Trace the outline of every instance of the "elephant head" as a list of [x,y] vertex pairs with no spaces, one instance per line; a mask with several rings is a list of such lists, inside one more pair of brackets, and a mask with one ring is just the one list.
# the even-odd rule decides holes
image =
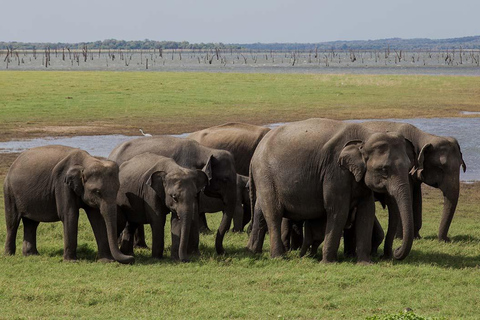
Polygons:
[[224,214],[216,236],[216,249],[217,253],[221,254],[224,252],[223,245],[223,237],[230,227],[232,219],[234,217],[237,204],[237,175],[235,170],[234,159],[230,152],[222,150],[214,150],[214,152],[209,158],[203,169],[203,171],[208,175],[208,184],[204,191],[207,196],[216,197],[221,199],[225,205]]
[[365,185],[374,192],[387,194],[391,200],[389,204],[393,210],[398,212],[400,216],[403,228],[403,241],[402,246],[395,251],[394,256],[397,259],[404,259],[410,252],[414,237],[413,228],[413,219],[411,189],[409,179],[409,171],[411,167],[411,163],[409,156],[412,145],[400,135],[395,133],[374,133],[368,137],[365,141],[357,140],[351,141],[346,144],[340,154],[339,159],[339,164],[347,169],[354,175],[356,182],[360,182],[364,181]]
[[121,253],[117,245],[117,213],[116,198],[119,187],[119,170],[118,166],[115,162],[106,160],[99,160],[89,156],[81,161],[73,161],[80,164],[71,165],[68,169],[64,177],[64,181],[82,201],[86,206],[98,209],[104,220],[106,228],[109,247],[112,255],[115,260],[121,263],[134,263],[134,258]]
[[183,261],[188,261],[188,252],[189,236],[192,223],[198,213],[198,195],[206,186],[208,182],[208,177],[202,170],[193,170],[182,168],[171,172],[159,171],[153,172],[146,182],[147,185],[153,188],[158,196],[164,198],[165,204],[180,222],[181,227],[179,231],[178,258]]
[[430,142],[424,145],[421,150],[418,157],[418,168],[412,171],[412,175],[418,180],[441,190],[444,196],[444,204],[443,213],[438,236],[440,240],[449,241],[447,233],[455,212],[458,201],[460,184],[459,178],[460,172],[460,166],[466,172],[466,166],[462,156],[459,144],[455,138],[437,137]]

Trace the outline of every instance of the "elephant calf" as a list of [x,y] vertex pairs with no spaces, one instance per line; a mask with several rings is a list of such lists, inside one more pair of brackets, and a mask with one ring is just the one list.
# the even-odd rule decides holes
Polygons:
[[[233,226],[233,231],[242,231],[245,226],[251,219],[250,200],[248,184],[248,177],[243,175],[237,174],[237,202],[233,218],[234,228]],[[225,210],[225,205],[221,199],[206,196],[203,192],[200,197],[200,206],[199,210],[200,214],[200,219],[199,223],[201,232],[208,232],[209,230],[205,215],[205,213],[213,213]]]
[[[125,219],[128,223],[123,232],[121,250],[125,253],[133,254],[133,236],[136,229],[139,225],[150,224],[152,229],[152,258],[162,258],[164,249],[164,227],[167,213],[172,212],[171,222],[172,238],[172,258],[184,261],[188,260],[189,247],[194,248],[198,247],[198,195],[204,189],[208,182],[208,177],[202,170],[182,168],[172,159],[150,153],[145,153],[136,156],[125,162],[120,166],[120,187],[117,198],[117,202],[121,215],[119,219]],[[189,243],[197,242],[189,246]]]
[[5,179],[4,186],[5,213],[7,232],[5,253],[9,255],[15,254],[16,248],[16,236],[20,221],[23,220],[24,230],[23,255],[30,255],[38,254],[36,243],[36,233],[39,222],[51,222],[62,221],[64,233],[64,260],[76,260],[79,208],[84,209],[91,224],[97,242],[99,260],[106,261],[115,260],[122,263],[134,263],[134,257],[123,255],[117,247],[116,197],[119,186],[118,167],[115,162],[94,158],[85,151],[69,147],[57,145],[33,148],[22,153],[12,164]]

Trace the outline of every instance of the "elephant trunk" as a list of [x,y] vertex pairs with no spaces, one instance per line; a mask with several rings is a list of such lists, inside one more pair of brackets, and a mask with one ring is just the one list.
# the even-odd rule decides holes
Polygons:
[[402,245],[394,251],[394,258],[398,260],[402,260],[407,257],[411,250],[413,242],[414,236],[413,213],[412,200],[409,183],[405,182],[396,185],[396,187],[389,191],[391,198],[391,204],[396,208],[394,208],[399,214],[402,225],[403,235]]
[[443,212],[439,229],[438,240],[449,242],[448,231],[454,215],[458,201],[459,195],[459,181],[458,176],[453,183],[444,184],[439,188],[442,190],[444,197],[444,201]]
[[117,242],[117,210],[116,205],[101,205],[101,212],[106,224],[108,242],[111,253],[114,259],[119,262],[125,264],[130,264],[134,263],[134,256],[125,255],[119,250]]
[[189,238],[192,222],[193,214],[189,214],[191,215],[182,215],[181,221],[180,236],[179,251],[178,253],[180,261],[186,262],[189,261],[188,252]]

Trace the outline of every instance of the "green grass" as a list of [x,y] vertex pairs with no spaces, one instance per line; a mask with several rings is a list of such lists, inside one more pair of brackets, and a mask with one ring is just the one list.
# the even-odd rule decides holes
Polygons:
[[[0,256],[0,318],[175,318],[219,318],[334,319],[338,318],[419,319],[423,317],[448,318],[478,318],[477,304],[480,299],[480,233],[478,222],[480,183],[462,186],[460,203],[449,233],[453,243],[439,243],[436,239],[443,199],[437,189],[425,190],[423,239],[415,242],[411,254],[403,261],[378,261],[372,266],[359,266],[339,254],[340,263],[325,265],[312,258],[298,258],[298,252],[291,252],[283,259],[269,259],[267,238],[262,255],[245,253],[247,234],[227,234],[225,240],[227,256],[217,256],[214,249],[214,234],[201,236],[201,256],[186,264],[176,263],[167,258],[161,261],[151,260],[149,250],[136,250],[136,265],[104,264],[95,262],[96,247],[92,231],[84,214],[80,218],[78,263],[62,262],[63,235],[61,223],[40,224],[38,234],[40,256],[24,257],[20,254],[23,230],[19,230],[16,256]],[[366,118],[456,116],[460,110],[479,111],[480,77],[313,75],[99,72],[19,72],[1,71],[0,76],[0,139],[7,139],[70,132],[47,129],[53,126],[85,126],[74,132],[87,133],[121,132],[135,134],[140,126],[152,133],[185,132],[229,121],[243,121],[260,124],[316,117],[347,118]],[[5,242],[3,194],[0,189],[0,244]],[[1,155],[0,160],[0,182],[14,157]],[[208,215],[211,228],[215,230],[220,220],[219,214]],[[385,212],[378,210],[381,221],[385,225]],[[409,307],[415,313],[402,313]],[[167,256],[170,241],[167,237]]]
[[[225,241],[227,256],[217,256],[214,251],[214,234],[201,236],[201,256],[186,264],[173,262],[169,257],[159,262],[151,259],[149,250],[136,250],[136,265],[104,264],[95,262],[96,248],[92,232],[85,215],[81,215],[79,238],[79,261],[75,263],[62,262],[63,235],[60,223],[40,224],[38,238],[39,257],[23,257],[20,253],[22,233],[20,229],[16,256],[0,256],[0,301],[1,317],[8,318],[48,317],[121,318],[283,318],[287,319],[360,318],[375,317],[382,319],[421,319],[412,316],[456,318],[478,318],[477,303],[480,299],[480,276],[478,266],[480,262],[480,232],[476,226],[480,184],[463,186],[460,204],[450,232],[453,243],[439,243],[436,238],[441,208],[440,194],[436,190],[428,189],[425,195],[425,217],[421,240],[415,242],[411,254],[403,261],[378,261],[372,266],[359,266],[339,253],[340,263],[328,265],[320,264],[318,258],[298,258],[298,252],[290,252],[285,259],[269,259],[267,238],[262,255],[253,255],[243,251],[247,241],[247,234],[227,234]],[[219,226],[220,214],[208,215],[211,228]],[[5,240],[5,228],[3,218],[0,222],[0,242]],[[411,308],[416,314],[401,314],[405,308]],[[379,216],[384,224],[386,219],[385,212],[380,211]],[[169,238],[166,255],[169,256]]]
[[0,76],[0,131],[7,138],[20,132],[41,133],[44,126],[95,126],[98,131],[119,132],[136,134],[139,126],[153,133],[178,133],[231,121],[242,121],[260,124],[295,120],[313,117],[326,117],[339,119],[356,118],[369,118],[457,116],[460,110],[478,111],[478,97],[480,93],[480,77],[438,76],[350,75],[235,74],[225,73],[71,72],[29,72],[1,71]]

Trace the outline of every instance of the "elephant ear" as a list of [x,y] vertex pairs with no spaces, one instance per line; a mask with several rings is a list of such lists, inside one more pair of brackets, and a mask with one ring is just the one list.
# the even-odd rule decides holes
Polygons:
[[467,168],[463,158],[463,154],[462,154],[460,146],[458,142],[455,138],[451,138],[455,141],[454,142],[458,148],[460,156],[461,164],[463,171],[464,172],[466,172],[466,168]]
[[68,185],[78,196],[82,196],[84,191],[84,178],[83,173],[84,169],[82,166],[78,165],[74,165],[68,169],[66,174],[64,177],[64,183]]
[[165,180],[167,173],[168,172],[162,171],[155,171],[150,175],[145,184],[149,186],[155,190],[157,193],[159,189],[163,189]]
[[208,160],[204,167],[203,166],[202,170],[206,175],[208,179],[208,181],[207,185],[209,185],[213,177],[212,163],[213,159],[213,155],[211,155]]
[[405,138],[405,143],[407,155],[411,163],[411,168],[415,168],[418,167],[417,155],[415,151],[415,148],[412,142],[409,140]]
[[207,175],[203,170],[198,170],[197,168],[197,174],[195,178],[195,182],[197,189],[199,192],[203,192],[205,188],[208,184],[209,183],[209,179]]
[[429,143],[425,145],[422,148],[418,157],[418,167],[411,170],[410,173],[413,177],[420,181],[423,181],[423,176],[422,174],[424,167],[425,154],[433,147],[432,144]]
[[360,182],[365,175],[366,167],[362,151],[364,143],[359,140],[354,140],[346,143],[341,152],[339,156],[338,162],[340,166],[349,170],[354,176],[356,182]]

